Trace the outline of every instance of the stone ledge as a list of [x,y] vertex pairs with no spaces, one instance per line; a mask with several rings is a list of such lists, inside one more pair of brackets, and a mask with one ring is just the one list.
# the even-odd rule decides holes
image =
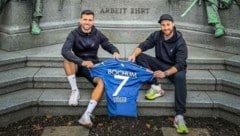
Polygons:
[[212,92],[207,92],[207,95],[210,97],[214,107],[216,108],[220,108],[226,111],[228,111],[234,113],[238,115],[240,115],[240,103],[239,96],[233,95],[226,93],[220,92],[216,93]]
[[18,53],[14,52],[8,52],[1,50],[0,51],[0,72],[2,71],[18,68],[25,67],[26,65],[26,61],[27,59],[25,55],[22,55]]
[[[81,91],[81,98],[79,101],[79,105],[75,107],[68,106],[68,99],[71,92],[67,89],[25,89],[19,91],[3,95],[0,96],[0,118],[8,116],[10,118],[12,114],[25,110],[29,108],[37,108],[38,110],[32,114],[28,114],[28,116],[36,116],[49,114],[58,115],[80,115],[84,110],[88,103],[90,95],[90,90]],[[187,103],[186,108],[187,106],[187,116],[203,117],[211,117],[216,116],[221,117],[222,113],[224,112],[231,116],[239,118],[240,114],[240,99],[236,96],[227,93],[195,91],[188,91]],[[144,100],[144,91],[140,91],[137,101],[138,102],[139,116],[150,115],[149,110],[154,111],[150,114],[156,114],[152,116],[169,115],[174,115],[174,91],[167,91],[165,96],[152,101]],[[102,115],[106,115],[106,101],[104,97],[103,97],[96,110],[95,114]],[[240,120],[230,120],[237,124],[240,124]],[[8,119],[8,124],[14,121],[9,120]],[[2,122],[0,126],[5,125]]]
[[[26,66],[35,67],[63,67],[63,58],[60,53],[62,46],[62,44],[58,44],[54,45],[43,47],[34,48],[20,51],[12,52],[8,52],[1,50],[0,49],[1,55],[0,66],[1,70],[5,65],[3,64],[7,63],[9,65],[15,65],[15,61],[21,61],[23,64],[26,63]],[[188,65],[188,69],[206,69],[204,70],[213,69],[226,69],[226,67],[229,67],[229,71],[232,66],[237,72],[237,70],[240,64],[238,61],[239,55],[230,54],[202,48],[194,47],[190,45],[188,46],[189,50],[189,56],[187,61]],[[121,59],[125,59],[131,54],[133,49],[138,45],[136,44],[114,44],[119,48],[121,55]],[[111,58],[111,54],[108,53],[104,51],[100,48],[98,54],[101,60],[102,59],[107,58]],[[146,54],[153,55],[155,54],[153,49],[147,51]],[[11,61],[8,61],[10,57]]]
[[39,68],[33,68],[27,67],[29,68],[21,68],[5,71],[0,72],[0,94],[8,93],[19,89],[29,88],[33,88],[33,79],[34,75],[38,72]]
[[216,90],[221,91],[223,91],[231,93],[236,95],[240,95],[240,77],[239,73],[232,72],[223,70],[210,70],[210,71],[216,79],[217,84],[216,82],[217,87],[216,85]]
[[[34,87],[37,88],[69,88],[68,82],[66,78],[65,73],[63,68],[41,68],[39,72],[34,76]],[[191,90],[210,90],[214,91],[215,89],[215,83],[216,83],[215,79],[208,71],[204,70],[188,70],[187,75],[187,79],[188,89]],[[173,87],[170,82],[166,79],[164,79],[163,78],[162,83],[166,90],[173,89]],[[91,86],[86,86],[88,84],[85,79],[84,78],[80,78],[79,83],[79,88],[84,87],[84,88],[89,87],[93,87]],[[84,86],[81,86],[80,82],[86,82],[84,85]],[[61,84],[57,84],[56,86],[56,83],[63,83]],[[164,84],[167,84],[165,87]]]
[[233,56],[225,60],[225,64],[227,65],[226,69],[229,71],[236,72],[240,73],[240,67],[239,69],[240,65],[240,55],[236,55],[234,56]]
[[[70,88],[64,72],[63,68],[34,68],[28,67],[26,68],[22,68],[5,71],[0,73],[1,78],[0,81],[0,94],[2,94],[25,88]],[[211,71],[203,70],[188,70],[187,75],[187,90],[194,90],[223,91],[238,95],[240,94],[239,90],[240,88],[240,77],[238,73],[231,72],[223,70],[209,70]],[[78,78],[77,80],[80,89],[88,89],[94,87],[84,78]],[[163,88],[167,90],[173,90],[174,86],[167,79],[163,79],[162,82]]]
[[0,113],[1,115],[4,114],[21,109],[28,107],[29,107],[33,106],[38,105],[38,100],[41,95],[42,94],[44,90],[42,89],[24,89],[22,90],[10,93],[4,95],[0,95],[0,104],[1,102],[0,109]]

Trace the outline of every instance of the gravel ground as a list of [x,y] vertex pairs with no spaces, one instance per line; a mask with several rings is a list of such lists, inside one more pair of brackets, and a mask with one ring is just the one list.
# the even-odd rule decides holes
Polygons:
[[[94,125],[90,130],[89,136],[162,136],[161,127],[172,127],[173,117],[143,117],[133,118],[121,117],[111,118],[111,119],[106,116],[96,116],[94,120],[93,119]],[[0,128],[0,136],[40,136],[43,131],[44,127],[51,126],[78,126],[77,120],[79,119],[79,116],[56,116],[46,115],[48,116],[34,117],[28,118],[18,122],[9,125],[8,127]],[[232,123],[222,119],[218,118],[195,118],[185,117],[186,122],[188,127],[199,128],[206,128],[209,132],[211,136],[240,136],[240,127]]]

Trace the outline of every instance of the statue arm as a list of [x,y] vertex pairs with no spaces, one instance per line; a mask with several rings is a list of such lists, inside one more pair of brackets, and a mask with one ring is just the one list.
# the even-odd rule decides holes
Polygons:
[[240,0],[235,0],[236,3],[239,7],[240,5]]
[[0,15],[1,13],[3,10],[3,9],[5,6],[10,0],[0,0]]

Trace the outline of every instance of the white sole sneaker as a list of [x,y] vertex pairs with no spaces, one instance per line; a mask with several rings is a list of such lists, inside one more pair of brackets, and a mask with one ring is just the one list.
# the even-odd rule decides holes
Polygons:
[[94,125],[93,124],[90,118],[90,115],[87,115],[83,114],[81,118],[78,120],[79,124],[80,124],[88,128],[90,128]]
[[77,90],[72,90],[71,95],[69,99],[68,105],[69,104],[71,106],[77,106],[78,105],[78,101],[80,98],[80,92]]

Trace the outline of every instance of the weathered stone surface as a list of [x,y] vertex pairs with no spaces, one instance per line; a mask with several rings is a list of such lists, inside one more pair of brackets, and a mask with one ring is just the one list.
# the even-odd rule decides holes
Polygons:
[[192,10],[184,17],[179,17],[191,3],[191,0],[179,1],[172,1],[144,0],[140,1],[136,0],[123,0],[125,1],[117,0],[100,0],[96,1],[92,0],[85,1],[71,0],[65,0],[63,10],[59,12],[58,7],[59,1],[44,1],[43,6],[44,4],[43,16],[40,22],[40,26],[43,31],[39,36],[33,36],[28,32],[30,31],[29,24],[31,23],[32,3],[30,0],[25,1],[11,1],[6,7],[0,17],[0,48],[9,51],[25,49],[35,47],[51,45],[52,44],[63,43],[68,33],[75,28],[78,24],[79,13],[84,9],[92,9],[96,15],[96,25],[113,43],[124,44],[131,44],[129,45],[137,44],[144,40],[152,32],[159,29],[159,25],[157,22],[161,14],[168,13],[173,16],[177,27],[183,34],[188,44],[195,46],[221,51],[238,54],[240,49],[239,45],[240,39],[240,35],[238,22],[240,22],[239,14],[239,9],[237,5],[233,4],[229,10],[220,10],[220,14],[223,23],[226,28],[226,36],[217,39],[213,37],[214,28],[207,24],[207,18],[204,3],[200,6],[194,6]]
[[89,134],[89,129],[86,128],[82,126],[59,126],[57,127],[45,127],[41,136],[80,136],[78,135],[84,136],[88,136]]
[[161,128],[163,135],[164,136],[182,136],[180,135],[189,136],[210,136],[210,135],[207,129],[201,128],[189,128],[189,133],[187,134],[179,134],[177,133],[175,128],[163,127]]

